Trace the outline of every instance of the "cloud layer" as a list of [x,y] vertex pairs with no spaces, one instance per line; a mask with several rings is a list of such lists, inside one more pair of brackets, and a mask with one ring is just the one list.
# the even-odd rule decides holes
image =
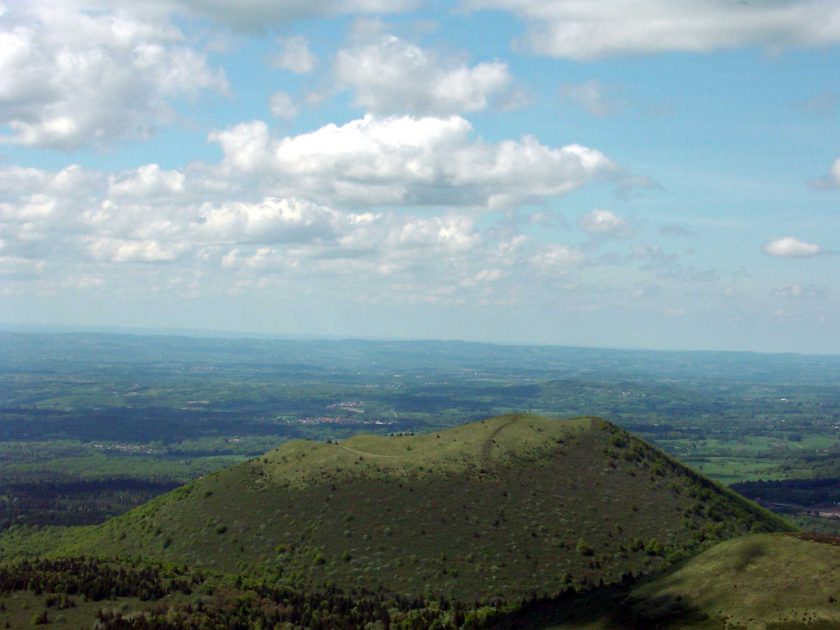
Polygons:
[[[599,179],[620,175],[618,166],[597,150],[577,145],[550,147],[532,137],[489,143],[476,136],[469,122],[460,117],[379,117],[371,115],[340,125],[328,125],[305,134],[275,138],[266,122],[254,121],[211,134],[225,154],[220,164],[195,163],[172,171],[153,163],[111,174],[73,165],[57,171],[15,167],[0,167],[0,251],[5,277],[54,288],[82,279],[87,289],[97,290],[129,272],[166,266],[179,270],[173,276],[219,277],[214,286],[249,287],[268,278],[318,277],[327,282],[350,273],[359,280],[373,276],[416,285],[418,291],[394,290],[395,299],[462,300],[466,291],[486,297],[520,277],[542,277],[548,284],[583,265],[588,257],[574,245],[540,241],[515,230],[500,231],[478,222],[487,213],[503,212],[522,202],[552,199]],[[584,228],[620,236],[624,222],[608,211],[598,211],[602,228]]]
[[527,21],[529,29],[524,44],[535,52],[556,57],[587,60],[622,54],[648,54],[672,51],[703,52],[749,45],[760,45],[769,48],[830,45],[840,42],[840,5],[829,0],[775,0],[771,2],[732,2],[720,0],[630,0],[619,3],[608,0],[464,0],[464,6],[474,9],[499,9],[513,12]]
[[162,5],[171,10],[206,17],[231,28],[247,30],[262,30],[272,26],[307,18],[337,16],[351,14],[386,14],[404,11],[418,6],[422,0],[284,0],[280,2],[273,0],[244,0],[237,3],[235,10],[231,10],[231,4],[225,0],[153,0],[152,4]]

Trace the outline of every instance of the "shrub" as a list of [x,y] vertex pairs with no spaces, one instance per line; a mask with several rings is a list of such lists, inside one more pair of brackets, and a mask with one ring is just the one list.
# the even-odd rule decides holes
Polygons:
[[653,537],[645,546],[645,551],[648,555],[655,556],[662,555],[662,547],[658,540]]

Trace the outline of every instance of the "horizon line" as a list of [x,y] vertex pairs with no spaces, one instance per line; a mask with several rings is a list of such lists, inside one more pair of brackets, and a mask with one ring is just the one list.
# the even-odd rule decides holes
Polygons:
[[343,342],[354,341],[380,343],[394,342],[407,343],[453,343],[528,348],[558,348],[599,351],[662,353],[749,354],[755,355],[776,356],[782,355],[797,356],[840,358],[840,353],[796,351],[769,351],[738,349],[718,349],[654,348],[565,344],[561,343],[544,343],[489,340],[470,340],[453,338],[395,337],[374,337],[347,335],[333,335],[321,333],[285,333],[258,331],[168,327],[157,327],[40,323],[0,322],[0,333],[33,334],[85,334],[179,337],[191,339],[218,339],[261,340],[312,342]]

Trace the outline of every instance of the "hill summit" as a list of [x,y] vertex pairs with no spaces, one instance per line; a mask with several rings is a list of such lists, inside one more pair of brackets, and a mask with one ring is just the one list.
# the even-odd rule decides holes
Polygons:
[[347,591],[382,588],[406,596],[439,594],[464,601],[555,594],[571,586],[619,582],[628,575],[652,571],[709,543],[750,532],[786,529],[786,524],[745,499],[713,483],[612,424],[596,417],[560,420],[515,413],[424,435],[375,436],[363,434],[341,442],[292,441],[254,460],[199,479],[126,514],[70,537],[51,555],[88,554],[113,557],[139,555],[147,558],[263,577],[309,589],[334,585]]

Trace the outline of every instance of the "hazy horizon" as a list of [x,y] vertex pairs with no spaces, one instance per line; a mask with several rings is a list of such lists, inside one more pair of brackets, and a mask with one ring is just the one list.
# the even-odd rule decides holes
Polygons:
[[190,339],[214,339],[284,341],[340,342],[381,342],[474,344],[487,346],[549,348],[602,351],[653,353],[700,353],[717,354],[721,353],[767,355],[797,355],[815,357],[840,357],[840,353],[828,352],[778,352],[723,348],[671,348],[606,346],[499,341],[480,339],[406,337],[392,337],[327,335],[239,330],[232,330],[154,327],[90,326],[58,324],[35,324],[8,322],[0,322],[0,333],[41,334],[66,334],[117,335],[179,337]]

